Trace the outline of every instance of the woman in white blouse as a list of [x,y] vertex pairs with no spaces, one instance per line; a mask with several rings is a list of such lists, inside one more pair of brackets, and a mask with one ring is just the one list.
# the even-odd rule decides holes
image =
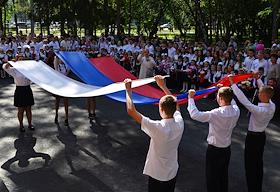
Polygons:
[[26,112],[26,116],[28,121],[28,127],[31,131],[35,130],[34,126],[32,124],[32,117],[31,106],[34,105],[34,100],[33,93],[30,87],[31,81],[28,79],[18,71],[9,64],[3,64],[3,69],[10,75],[14,78],[14,81],[16,85],[16,89],[14,95],[14,104],[18,109],[18,114],[17,114],[20,127],[19,127],[21,132],[25,132],[25,129],[23,125],[24,112]]

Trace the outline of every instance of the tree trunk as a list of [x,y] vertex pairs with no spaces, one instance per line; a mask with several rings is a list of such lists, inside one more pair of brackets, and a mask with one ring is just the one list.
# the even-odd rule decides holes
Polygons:
[[141,21],[138,21],[137,24],[137,35],[139,36],[141,32]]
[[3,16],[3,7],[0,7],[0,26],[1,34],[4,34],[4,30],[3,19],[2,14]]
[[59,7],[60,11],[60,33],[62,36],[65,35],[65,19],[63,15],[62,17],[62,13],[64,12],[64,9],[62,3]]
[[272,40],[276,40],[278,37],[279,20],[279,16],[278,14],[280,7],[280,1],[278,0],[274,0],[273,5],[273,14],[272,18],[273,16],[272,21]]
[[128,34],[130,37],[131,33],[131,29],[132,15],[132,0],[129,0],[129,13],[128,28]]
[[191,15],[196,23],[196,32],[197,38],[202,38],[203,41],[207,43],[208,41],[207,32],[205,30],[205,25],[202,19],[202,13],[200,5],[200,1],[199,0],[195,0],[195,11],[190,4],[189,0],[185,0],[185,2],[191,14]]
[[30,6],[31,10],[31,34],[35,34],[35,28],[34,13],[34,5],[33,0],[30,0],[30,4],[31,8]]
[[213,21],[212,16],[212,4],[211,0],[208,0],[209,6],[209,22],[208,26],[209,24],[210,38],[210,43],[212,43],[213,39],[212,35],[213,36],[212,30],[213,26],[212,28]]
[[50,35],[50,14],[49,5],[47,2],[46,7],[46,17],[44,23],[47,31],[47,35]]
[[88,29],[88,35],[92,36],[93,34],[94,32],[96,36],[96,29],[95,32],[94,31],[93,26],[91,23]]
[[121,8],[122,4],[121,0],[116,0],[116,4],[117,8],[116,6],[117,12],[116,19],[117,33],[119,36],[121,33]]
[[109,16],[107,15],[108,13],[108,8],[109,4],[108,6],[108,0],[104,0],[103,11],[104,11],[103,15],[104,13],[104,21],[105,35],[107,36],[109,32],[109,19],[108,21]]
[[149,38],[153,38],[154,36],[155,35],[156,35],[158,30],[158,26],[159,22],[163,15],[163,8],[161,8],[157,16],[157,18],[155,18],[155,19],[152,26],[149,36]]
[[60,22],[60,32],[63,37],[65,34],[65,20],[62,18]]
[[40,28],[40,32],[43,36],[43,30],[42,21],[41,18],[39,22]]
[[15,24],[16,30],[16,35],[18,35],[19,31],[18,32],[18,27],[17,16],[15,8],[15,0],[12,0],[13,5],[14,17]]
[[4,7],[4,21],[3,34],[6,35],[6,29],[7,25],[6,24],[7,20],[7,16],[6,5]]

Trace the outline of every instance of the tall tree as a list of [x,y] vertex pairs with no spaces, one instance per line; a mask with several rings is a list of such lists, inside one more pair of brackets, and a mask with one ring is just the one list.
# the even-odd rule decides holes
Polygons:
[[273,40],[277,39],[278,35],[279,23],[279,15],[280,5],[280,1],[278,0],[274,0],[273,3],[272,8],[273,6],[272,11],[272,15],[273,13],[272,20],[273,21],[272,23],[273,27],[272,25],[272,40]]

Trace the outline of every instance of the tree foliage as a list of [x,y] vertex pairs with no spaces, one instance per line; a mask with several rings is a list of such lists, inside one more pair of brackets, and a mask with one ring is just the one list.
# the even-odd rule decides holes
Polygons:
[[[280,5],[279,0],[176,0],[159,0],[157,1],[151,0],[52,0],[16,0],[15,12],[19,14],[24,12],[35,21],[40,23],[42,27],[46,27],[49,32],[49,27],[52,23],[56,22],[60,23],[61,33],[65,33],[65,28],[77,35],[77,30],[81,28],[85,30],[86,34],[95,34],[97,29],[102,29],[107,33],[111,32],[116,34],[120,34],[126,32],[131,34],[132,30],[139,34],[143,33],[150,37],[157,35],[159,25],[168,22],[172,23],[175,28],[179,30],[182,36],[186,35],[186,31],[191,28],[195,30],[195,38],[203,40],[207,42],[211,42],[213,38],[217,39],[223,37],[227,39],[234,35],[238,38],[246,37],[250,37],[254,39],[261,38],[269,40],[277,37],[279,25],[279,11]],[[7,4],[7,1],[0,1],[3,5]]]

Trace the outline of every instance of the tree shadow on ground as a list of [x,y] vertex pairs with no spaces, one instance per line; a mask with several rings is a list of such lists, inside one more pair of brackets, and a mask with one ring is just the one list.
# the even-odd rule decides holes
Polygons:
[[121,146],[125,146],[125,144],[119,141],[108,135],[108,130],[109,130],[108,126],[103,126],[98,117],[94,117],[96,118],[92,121],[90,121],[91,125],[90,128],[93,132],[93,133],[97,134],[98,148],[104,157],[108,158],[110,159],[115,149],[113,147],[113,143],[117,144]]
[[71,188],[73,187],[68,186],[67,182],[53,170],[48,168],[40,168],[38,169],[29,171],[21,173],[16,174],[12,174],[12,175],[8,177],[15,183],[17,187],[14,191],[23,192],[33,191],[48,192],[54,192],[58,191],[63,192],[70,192],[75,191]]
[[60,127],[58,123],[57,125],[58,133],[57,137],[60,142],[64,144],[64,153],[67,163],[71,170],[71,174],[79,178],[81,181],[86,182],[91,186],[86,190],[88,191],[93,191],[90,188],[96,189],[96,191],[100,191],[109,192],[114,191],[88,170],[83,168],[81,169],[75,167],[72,159],[78,157],[80,152],[82,152],[88,156],[91,157],[100,164],[104,163],[95,155],[87,149],[77,143],[77,137],[69,126],[67,127]]
[[69,126],[64,128],[65,129],[61,128],[59,124],[57,124],[58,133],[57,137],[60,142],[64,144],[64,152],[65,158],[72,171],[75,171],[75,169],[73,165],[73,162],[72,157],[77,156],[79,156],[79,152],[82,152],[91,157],[95,159],[98,163],[102,163],[102,161],[95,155],[87,149],[83,147],[77,143],[77,136],[73,133],[71,128]]

